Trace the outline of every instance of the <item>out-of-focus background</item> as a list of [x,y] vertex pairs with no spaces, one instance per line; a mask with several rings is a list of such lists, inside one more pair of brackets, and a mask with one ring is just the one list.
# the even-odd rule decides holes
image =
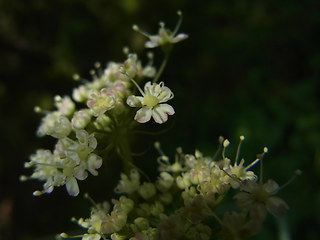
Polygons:
[[[264,0],[251,1],[243,0],[222,0],[204,1],[168,0],[160,1],[138,0],[58,0],[54,1],[32,0],[27,1],[11,0],[0,0],[0,7],[0,155],[0,240],[54,239],[55,234],[64,231],[71,232],[78,227],[70,221],[71,217],[88,217],[90,204],[80,196],[76,198],[69,197],[64,188],[58,188],[52,194],[34,198],[31,192],[42,187],[40,182],[19,182],[19,175],[32,173],[22,167],[29,155],[39,148],[52,148],[54,142],[49,138],[40,139],[34,136],[41,117],[33,112],[33,107],[39,104],[48,109],[52,109],[52,96],[70,94],[77,83],[72,80],[72,74],[77,73],[90,80],[89,72],[95,62],[122,61],[125,57],[122,52],[123,46],[128,46],[145,60],[144,37],[131,30],[134,22],[147,32],[157,33],[159,19],[164,21],[173,30],[178,18],[175,12],[180,9],[185,16],[180,30],[190,35],[189,39],[176,45],[162,79],[175,93],[175,97],[171,102],[176,111],[169,131],[155,139],[161,140],[163,148],[171,157],[179,144],[186,152],[191,153],[196,148],[211,156],[215,152],[220,134],[228,138],[232,144],[228,152],[233,155],[240,135],[246,135],[241,154],[249,164],[266,145],[269,149],[264,164],[264,177],[271,177],[281,185],[291,177],[295,169],[300,168],[304,173],[279,194],[286,200],[290,208],[285,217],[278,221],[269,215],[263,231],[256,239],[319,239],[320,207],[320,105],[319,82],[320,64],[319,32],[320,20],[320,6],[318,1]],[[90,177],[80,185],[80,190],[90,192],[97,201],[109,198],[118,178],[118,173],[112,174],[112,164],[104,167],[99,177]],[[149,167],[155,169],[157,152],[150,150],[154,158],[148,159]],[[155,64],[159,66],[162,58],[161,51],[155,50]],[[279,236],[284,229],[290,234],[289,238]]]

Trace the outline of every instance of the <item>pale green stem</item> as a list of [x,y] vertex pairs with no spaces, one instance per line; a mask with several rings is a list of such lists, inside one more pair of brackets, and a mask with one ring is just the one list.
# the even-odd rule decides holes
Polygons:
[[259,183],[262,184],[263,180],[263,161],[261,156],[260,163],[260,172],[259,176],[260,174],[259,178],[260,176]]
[[157,83],[157,82],[162,74],[168,62],[171,50],[170,52],[170,50],[166,52],[165,55],[165,56],[160,67],[160,68],[155,77],[153,80],[153,83]]
[[131,169],[132,169],[133,162],[132,158],[131,149],[128,140],[125,136],[124,136],[119,139],[119,153],[122,160],[123,167],[125,174],[129,174]]

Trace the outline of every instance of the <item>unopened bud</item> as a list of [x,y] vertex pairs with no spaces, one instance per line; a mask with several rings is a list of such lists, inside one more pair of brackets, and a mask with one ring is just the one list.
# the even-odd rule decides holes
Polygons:
[[230,143],[226,138],[223,143],[223,147],[225,147],[226,148]]

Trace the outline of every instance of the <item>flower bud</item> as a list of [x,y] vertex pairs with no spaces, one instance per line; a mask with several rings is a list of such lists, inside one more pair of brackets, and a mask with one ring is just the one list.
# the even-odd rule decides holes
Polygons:
[[147,182],[143,183],[140,187],[138,191],[142,198],[143,197],[144,199],[148,199],[152,197],[156,194],[156,189],[153,183],[145,183]]
[[73,89],[73,94],[72,96],[75,101],[80,102],[85,102],[88,98],[89,93],[89,89],[86,86],[82,85],[80,87]]
[[191,185],[190,178],[190,174],[188,173],[182,173],[182,176],[178,176],[176,179],[177,186],[182,189],[186,189],[187,188]]
[[171,203],[173,198],[171,194],[168,192],[166,192],[162,194],[159,196],[159,198],[164,204],[169,204]]
[[139,217],[135,219],[134,222],[135,226],[137,227],[138,231],[142,231],[148,229],[149,227],[149,222],[146,218],[140,217]]
[[84,109],[75,113],[71,121],[72,127],[76,129],[82,129],[86,127],[90,121],[91,119],[91,114],[89,110],[88,109]]
[[71,128],[71,124],[69,120],[64,116],[60,116],[54,124],[53,128],[49,129],[48,134],[54,137],[58,138],[62,138],[68,136],[72,129]]
[[165,172],[161,172],[160,175],[160,177],[158,177],[157,186],[157,187],[161,192],[165,192],[166,191],[172,186],[174,179],[169,173]]
[[155,216],[159,216],[159,214],[160,214],[164,211],[164,207],[162,203],[158,201],[156,201],[152,206],[151,204],[151,208],[150,210],[152,215]]
[[61,98],[58,94],[55,98],[55,105],[60,113],[65,116],[69,116],[73,113],[75,109],[75,105],[73,101],[68,96]]

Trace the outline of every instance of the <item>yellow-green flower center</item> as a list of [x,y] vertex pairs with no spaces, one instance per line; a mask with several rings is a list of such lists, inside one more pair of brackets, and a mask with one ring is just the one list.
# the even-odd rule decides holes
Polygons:
[[73,175],[73,168],[64,168],[63,170],[63,174],[68,177],[72,177]]
[[94,106],[98,108],[103,107],[110,107],[112,104],[112,98],[108,97],[104,97],[106,96],[102,97],[99,97],[97,98],[95,103]]
[[156,106],[159,102],[158,98],[150,94],[146,94],[143,98],[143,102],[146,106],[151,107],[152,107]]

